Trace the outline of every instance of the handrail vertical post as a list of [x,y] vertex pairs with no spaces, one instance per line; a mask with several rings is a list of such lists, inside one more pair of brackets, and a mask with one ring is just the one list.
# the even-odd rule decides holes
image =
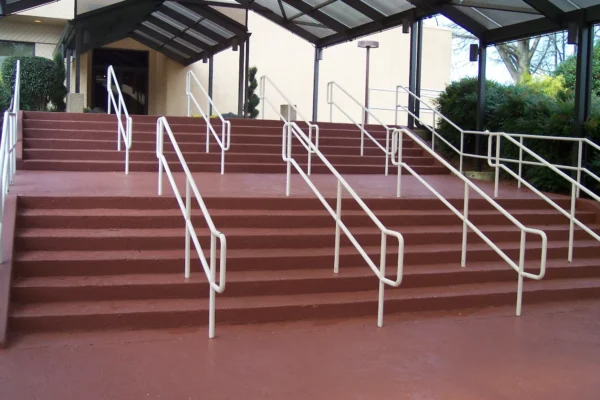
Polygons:
[[385,286],[384,281],[385,277],[386,263],[387,247],[386,243],[387,239],[387,235],[382,231],[381,238],[380,260],[379,281],[378,311],[377,326],[379,327],[383,327],[384,303],[384,298]]
[[[312,168],[311,167],[311,159],[312,151],[308,151],[307,160],[308,165],[307,166],[307,175],[310,176]],[[313,125],[309,125],[309,142],[312,143],[312,137],[313,137],[312,133],[313,129]],[[318,148],[318,144],[317,142],[317,146]]]
[[286,196],[290,196],[291,188],[291,162],[292,146],[292,142],[291,125],[288,124],[287,127],[284,127],[284,135],[287,135],[286,151],[287,155],[286,186]]
[[336,216],[335,220],[336,224],[335,237],[334,262],[334,272],[335,274],[339,273],[340,244],[341,237],[340,227],[342,208],[342,184],[338,179],[336,202]]
[[468,227],[469,203],[469,187],[466,181],[465,183],[464,190],[464,199],[463,222],[462,242],[461,259],[461,267],[466,267],[467,249],[468,231]]
[[260,80],[260,92],[261,108],[261,112],[262,118],[264,121],[265,117],[265,76],[262,76]]
[[497,198],[499,194],[499,187],[500,165],[500,155],[501,137],[497,135],[496,140],[496,157],[495,178],[494,197]]
[[578,145],[578,160],[577,177],[577,181],[578,185],[576,195],[578,199],[580,196],[580,188],[582,172],[583,156],[583,141],[579,140]]
[[330,106],[330,121],[328,122],[332,123],[333,109],[333,82],[329,82],[327,86],[327,99]]
[[[461,140],[460,145],[459,166],[459,171],[462,175],[464,172],[464,132],[462,129],[460,132],[460,136]],[[432,133],[432,138],[436,135]]]
[[117,108],[116,112],[117,118],[117,135],[118,151],[121,151],[121,129],[122,125],[121,114],[121,107],[122,107],[120,99],[117,102]]
[[576,185],[572,182],[571,199],[570,211],[569,236],[568,262],[572,262],[573,256],[574,229],[574,224],[576,208]]
[[520,251],[519,262],[518,285],[517,294],[516,315],[519,316],[521,315],[522,304],[523,282],[523,278],[525,260],[526,238],[526,232],[523,230],[521,230]]
[[209,285],[210,289],[209,312],[209,338],[214,338],[215,334],[215,291],[214,287],[216,279],[216,236],[211,232],[210,262],[210,276]]
[[518,173],[519,178],[518,181],[518,188],[521,188],[522,184],[521,179],[522,179],[523,161],[523,148],[524,138],[522,135],[520,138],[519,156]]
[[158,196],[162,195],[163,183],[162,174],[163,176],[163,159],[162,161],[163,151],[164,129],[162,119],[159,119],[157,125],[157,157],[159,161],[158,170]]
[[397,129],[398,125],[398,107],[399,93],[398,86],[396,87],[395,98],[395,104],[394,108],[395,118],[395,126]]
[[186,226],[185,233],[185,278],[188,279],[190,278],[190,251],[191,243],[190,245],[191,237],[190,227],[191,223],[191,191],[189,178],[186,177],[186,197],[185,208],[186,206],[185,219]]
[[401,129],[397,135],[398,141],[397,147],[398,145],[398,160],[397,183],[397,191],[396,195],[398,198],[401,197],[401,181],[402,177],[403,155],[403,132]]
[[389,160],[390,152],[389,148],[390,144],[390,140],[389,133],[390,133],[389,129],[386,129],[386,138],[385,165],[385,176],[388,176],[389,164]]
[[190,99],[191,91],[190,72],[189,70],[186,76],[186,89],[187,109],[187,117],[191,117],[191,97]]

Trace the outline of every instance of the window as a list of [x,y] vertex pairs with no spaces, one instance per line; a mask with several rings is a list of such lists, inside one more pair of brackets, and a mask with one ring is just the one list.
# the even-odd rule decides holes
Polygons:
[[35,47],[34,43],[12,42],[0,41],[0,67],[5,59],[10,56],[33,56]]

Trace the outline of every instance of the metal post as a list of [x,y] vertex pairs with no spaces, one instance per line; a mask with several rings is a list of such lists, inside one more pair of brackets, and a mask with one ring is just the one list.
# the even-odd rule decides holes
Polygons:
[[518,174],[519,178],[518,183],[518,188],[521,188],[522,184],[521,180],[522,178],[523,163],[522,165],[523,158],[523,145],[524,139],[522,135],[520,138],[519,157]]
[[381,241],[380,257],[379,286],[378,311],[378,316],[377,323],[378,327],[383,327],[384,303],[384,298],[385,284],[383,280],[385,278],[386,256],[386,245],[387,235],[382,232]]
[[[576,72],[575,97],[575,115],[572,136],[579,138],[584,136],[584,123],[590,115],[592,83],[592,66],[593,58],[592,54],[594,41],[593,28],[588,25],[582,24],[579,27],[578,38]],[[572,165],[576,166],[578,161],[578,152],[577,143],[574,141],[572,151]],[[575,172],[571,172],[573,177]]]
[[570,213],[569,236],[568,260],[568,262],[572,262],[573,256],[573,252],[574,230],[574,224],[576,209],[576,185],[572,183],[571,198]]
[[[418,44],[418,23],[416,22],[412,24],[410,34],[410,44],[409,67],[409,91],[415,94],[416,88],[417,70],[418,66],[417,62]],[[409,109],[407,125],[409,129],[413,129],[415,125],[415,118],[411,114],[415,114],[415,99],[408,93],[408,111]]]
[[397,146],[398,146],[397,152],[398,150],[398,164],[397,185],[397,198],[401,197],[401,179],[402,173],[403,151],[403,131],[398,131],[401,132],[397,135],[398,137],[398,142]]
[[519,264],[518,285],[517,294],[516,315],[519,316],[521,315],[522,303],[523,281],[523,276],[525,259],[526,237],[526,231],[521,231],[520,251]]
[[[213,98],[213,94],[214,66],[214,55],[211,54],[209,57],[209,67],[208,88],[208,94],[212,101]],[[212,105],[209,101],[209,116],[212,115]]]
[[244,75],[244,70],[245,46],[241,43],[239,46],[239,68],[238,72],[239,76],[238,91],[238,116],[243,116],[243,111],[244,91],[244,84],[245,80]]
[[461,263],[461,267],[465,268],[466,264],[467,245],[468,233],[468,224],[467,224],[469,212],[469,186],[465,180],[464,195],[464,200],[463,223],[463,235],[462,242]]
[[211,234],[210,262],[210,277],[209,308],[209,338],[214,338],[215,334],[215,290],[213,286],[215,284],[216,276],[216,238],[214,234]]
[[185,207],[186,205],[185,221],[186,225],[185,234],[185,278],[188,279],[190,278],[190,250],[191,234],[190,230],[191,218],[191,190],[189,178],[186,177],[186,200]]
[[320,61],[322,57],[322,49],[315,47],[314,63],[313,84],[313,102],[312,117],[312,121],[316,123],[318,116],[318,103],[319,87],[318,89],[319,83],[319,73]]
[[67,93],[71,93],[71,56],[72,52],[69,48],[66,51],[66,85]]
[[[485,124],[485,107],[486,85],[486,69],[487,49],[485,43],[480,39],[479,48],[478,73],[477,105],[476,131],[483,131]],[[476,155],[482,155],[482,146],[481,135],[476,135]],[[476,162],[477,170],[481,170],[482,165],[482,161],[478,158]]]
[[80,27],[77,27],[76,32],[76,60],[75,83],[75,93],[80,93],[80,81],[81,59],[82,37],[82,32]]
[[249,100],[248,95],[249,95],[248,91],[249,83],[249,71],[250,41],[249,36],[246,40],[245,63],[245,76],[244,99],[244,118],[248,118],[248,104]]
[[368,119],[369,99],[369,80],[370,58],[370,47],[366,47],[366,66],[365,89],[365,109],[363,123],[363,129],[368,123]]
[[336,209],[336,220],[335,240],[334,261],[334,272],[336,275],[339,271],[340,243],[340,227],[342,207],[342,185],[340,180],[338,180],[337,190]]
[[[417,23],[418,30],[417,37],[417,44],[416,65],[415,88],[414,92],[417,97],[421,98],[422,70],[422,62],[423,40],[423,21],[419,20]],[[415,99],[415,115],[420,118],[420,101],[417,99]],[[417,119],[415,125],[420,125]]]

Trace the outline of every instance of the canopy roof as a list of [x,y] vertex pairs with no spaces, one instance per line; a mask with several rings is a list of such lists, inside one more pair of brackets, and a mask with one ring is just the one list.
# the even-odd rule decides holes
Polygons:
[[57,1],[58,0],[0,0],[0,17],[2,17],[23,11]]
[[320,47],[327,47],[362,36],[429,17],[439,13],[461,26],[488,44],[496,43],[524,38],[566,29],[569,22],[578,22],[591,24],[600,22],[600,5],[598,0],[236,0],[240,6],[248,7],[263,16]]
[[202,2],[184,1],[141,0],[127,0],[79,15],[69,23],[63,35],[63,42],[67,49],[75,50],[76,46],[77,31],[81,30],[81,51],[85,52],[127,37],[130,37],[183,64],[187,65],[226,49],[237,43],[241,43],[248,35],[246,27]]

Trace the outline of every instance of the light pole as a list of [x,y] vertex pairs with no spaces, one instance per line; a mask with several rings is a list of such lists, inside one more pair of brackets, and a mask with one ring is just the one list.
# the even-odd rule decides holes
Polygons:
[[[366,68],[365,91],[365,104],[364,106],[367,110],[369,107],[369,79],[370,57],[370,48],[379,48],[379,42],[375,41],[358,41],[358,47],[362,48],[366,48]],[[364,115],[363,121],[363,125],[366,125],[368,122],[368,112],[365,110]]]

